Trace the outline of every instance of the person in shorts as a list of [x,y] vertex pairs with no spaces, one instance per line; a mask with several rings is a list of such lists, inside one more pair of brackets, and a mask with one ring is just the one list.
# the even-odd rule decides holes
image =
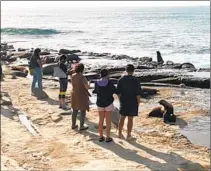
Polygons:
[[120,110],[119,112],[121,116],[119,122],[119,130],[118,134],[119,138],[123,138],[122,130],[124,125],[124,122],[126,117],[128,118],[127,129],[127,140],[131,140],[135,139],[131,136],[131,133],[133,125],[133,120],[134,116],[138,116],[138,109],[140,101],[140,98],[141,88],[139,80],[135,77],[133,75],[135,69],[133,65],[129,64],[128,64],[126,68],[126,75],[120,78],[117,85],[117,90],[120,102]]
[[104,119],[106,119],[106,142],[110,142],[113,140],[110,136],[111,124],[111,114],[114,109],[113,102],[114,101],[113,94],[117,93],[116,92],[116,88],[112,82],[108,79],[108,70],[104,69],[100,72],[101,77],[102,78],[95,82],[95,87],[93,93],[97,94],[97,101],[96,103],[98,107],[99,115],[99,123],[98,127],[99,131],[99,140],[100,142],[105,140],[105,138],[103,135],[103,127]]

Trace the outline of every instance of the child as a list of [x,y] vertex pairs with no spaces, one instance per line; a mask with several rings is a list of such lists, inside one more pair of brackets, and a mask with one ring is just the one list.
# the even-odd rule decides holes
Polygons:
[[104,69],[102,70],[101,71],[101,79],[96,82],[95,84],[95,88],[93,92],[97,94],[97,103],[99,114],[99,126],[98,124],[99,132],[99,141],[101,142],[105,140],[104,136],[103,135],[103,128],[104,118],[106,118],[106,142],[110,142],[114,140],[110,137],[111,121],[111,114],[114,108],[113,104],[114,98],[113,99],[113,94],[116,93],[116,88],[113,84],[108,78],[108,70]]
[[65,110],[68,110],[69,109],[67,105],[65,103],[65,97],[67,89],[68,83],[68,73],[67,66],[65,64],[67,57],[64,55],[63,54],[60,58],[59,66],[62,71],[66,74],[66,78],[59,78],[60,87],[59,100],[59,108],[61,108]]

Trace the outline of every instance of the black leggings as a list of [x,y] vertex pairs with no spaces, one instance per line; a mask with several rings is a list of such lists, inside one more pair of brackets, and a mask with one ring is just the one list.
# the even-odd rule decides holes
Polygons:
[[61,99],[65,98],[66,92],[67,91],[68,79],[64,78],[61,78],[59,79],[60,87],[59,99]]
[[[84,126],[85,119],[86,115],[86,111],[84,110],[80,110],[80,127]],[[79,110],[77,110],[73,109],[72,118],[72,126],[73,128],[76,124],[77,115]]]

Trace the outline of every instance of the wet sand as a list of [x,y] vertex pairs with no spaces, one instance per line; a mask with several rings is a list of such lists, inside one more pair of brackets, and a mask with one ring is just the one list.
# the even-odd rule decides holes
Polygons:
[[[58,103],[57,99],[59,90],[57,82],[43,80],[44,89],[49,96],[49,98],[42,100],[37,100],[37,98],[30,96],[30,80],[26,78],[11,79],[11,76],[7,76],[2,83],[2,92],[8,92],[14,106],[2,106],[4,111],[1,115],[2,134],[1,135],[1,155],[3,159],[0,163],[5,170],[71,170],[142,170],[179,170],[206,170],[210,169],[210,148],[192,144],[185,136],[182,136],[179,132],[180,129],[185,127],[191,120],[198,116],[209,116],[209,90],[205,89],[186,89],[186,95],[181,96],[178,89],[174,88],[157,87],[160,91],[159,95],[146,99],[141,100],[139,116],[135,118],[134,125],[134,135],[137,139],[133,142],[128,142],[122,139],[116,138],[116,128],[112,127],[112,135],[114,138],[114,142],[108,144],[98,142],[98,136],[96,127],[98,120],[98,113],[94,106],[87,114],[87,123],[90,127],[89,131],[81,132],[71,130],[71,115],[60,115],[65,112],[58,108]],[[164,124],[162,120],[158,118],[147,118],[148,112],[155,106],[157,106],[160,99],[168,99],[174,106],[178,120],[175,125],[170,125]],[[26,113],[30,119],[38,128],[43,136],[32,136],[25,127],[21,124],[17,114],[12,112],[12,107],[16,107]],[[62,118],[59,120],[52,120],[57,116]],[[68,88],[68,94],[70,94],[71,85]]]

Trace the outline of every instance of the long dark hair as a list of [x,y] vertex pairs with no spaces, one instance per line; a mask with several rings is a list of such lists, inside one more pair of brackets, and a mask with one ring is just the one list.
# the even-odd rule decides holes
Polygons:
[[34,51],[33,55],[35,56],[39,56],[41,51],[42,50],[38,48],[37,47]]

